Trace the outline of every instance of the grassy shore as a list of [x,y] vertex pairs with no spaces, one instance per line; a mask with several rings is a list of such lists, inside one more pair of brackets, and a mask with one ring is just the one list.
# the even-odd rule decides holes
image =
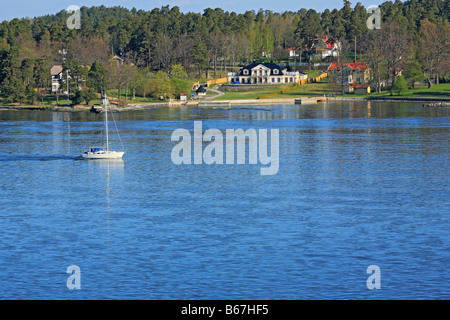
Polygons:
[[[334,93],[325,79],[325,81],[295,86],[291,84],[269,85],[224,85],[221,89],[225,94],[213,99],[213,101],[254,100],[269,101],[272,99],[294,99],[304,97],[321,97]],[[393,98],[397,99],[401,98],[416,99],[431,99],[450,100],[450,83],[443,83],[430,88],[423,86],[415,87],[414,89],[410,88],[406,94],[401,96],[397,95],[393,95],[388,91],[383,91],[379,94],[375,93],[368,95],[360,95],[352,94],[338,95],[337,97],[351,98],[356,97],[389,98]],[[144,98],[136,96],[132,101],[129,95],[127,101],[122,93],[122,107],[127,104],[134,105],[167,104],[168,101],[155,100],[151,98]],[[58,106],[66,106],[67,104],[65,97],[61,96],[57,105],[56,96],[46,96],[43,103],[39,101],[35,106],[40,107],[58,108]],[[117,92],[113,90],[107,94],[111,102],[117,104]],[[27,104],[9,103],[4,105],[12,107],[19,106],[26,107]],[[100,99],[89,102],[89,106],[101,104]],[[208,92],[207,95],[212,95],[217,93],[212,92]],[[289,90],[283,94],[278,92]]]
[[[442,83],[444,84],[435,85],[431,88],[424,86],[409,89],[406,94],[401,96],[393,94],[393,95],[387,90],[380,93],[373,93],[369,95],[360,95],[352,94],[338,95],[341,97],[392,97],[399,98],[403,97],[408,98],[423,98],[446,99],[450,99],[450,83]],[[254,86],[250,90],[248,86],[243,86],[241,90],[238,86],[225,86],[225,94],[222,96],[215,99],[216,100],[235,100],[258,99],[260,96],[285,90],[292,87],[292,84],[284,84],[282,85],[266,85]],[[283,99],[322,96],[333,93],[326,81],[322,82],[300,85],[288,92],[281,94],[274,95],[266,99]]]

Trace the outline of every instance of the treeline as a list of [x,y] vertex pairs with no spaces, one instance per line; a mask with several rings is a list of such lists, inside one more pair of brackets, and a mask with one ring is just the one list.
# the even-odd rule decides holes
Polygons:
[[[178,7],[165,6],[148,11],[117,7],[109,8],[102,6],[81,9],[81,29],[68,29],[66,20],[72,15],[64,10],[56,14],[33,18],[4,21],[0,24],[0,96],[13,102],[36,99],[41,89],[47,89],[51,86],[50,69],[53,64],[61,64],[70,73],[75,92],[80,86],[75,79],[83,79],[81,85],[91,87],[99,93],[102,89],[88,76],[95,62],[98,68],[102,68],[104,88],[124,90],[130,98],[137,94],[169,97],[187,89],[186,80],[207,76],[224,76],[227,72],[261,57],[263,52],[276,61],[288,58],[287,48],[294,47],[299,48],[304,59],[311,55],[305,49],[309,39],[319,36],[337,37],[343,44],[343,54],[339,59],[353,59],[353,44],[356,39],[356,50],[361,58],[370,62],[375,72],[372,78],[379,83],[388,75],[380,65],[390,64],[387,70],[393,67],[392,82],[396,76],[395,70],[405,67],[408,63],[429,79],[445,76],[449,71],[448,40],[449,0],[419,0],[386,2],[381,5],[382,30],[369,30],[366,24],[369,14],[361,2],[352,7],[348,0],[344,0],[342,8],[317,12],[311,8],[279,13],[267,10],[250,11],[240,14],[219,9],[205,9],[203,13],[181,13]],[[386,50],[381,50],[389,44],[393,46],[398,39],[404,40],[400,45],[406,48],[394,57],[388,57]],[[117,69],[117,63],[110,63],[113,55],[122,58],[125,66]],[[174,65],[182,73],[184,77],[171,80]],[[60,53],[64,51],[68,53],[64,56]]]

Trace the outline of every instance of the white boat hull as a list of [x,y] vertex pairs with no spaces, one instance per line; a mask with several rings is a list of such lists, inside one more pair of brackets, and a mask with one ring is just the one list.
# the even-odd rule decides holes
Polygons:
[[123,157],[124,153],[125,152],[117,151],[101,151],[97,152],[87,152],[82,154],[82,157],[85,159],[120,159]]

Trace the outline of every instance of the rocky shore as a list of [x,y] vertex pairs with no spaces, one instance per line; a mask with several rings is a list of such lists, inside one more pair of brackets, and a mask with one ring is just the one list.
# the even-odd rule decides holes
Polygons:
[[[216,102],[221,104],[238,105],[236,104],[262,105],[285,104],[295,104],[301,99],[308,99],[308,97],[304,97],[297,99],[292,98],[284,99],[263,99],[241,100],[224,100],[212,101],[208,99],[204,101],[202,100],[191,101],[185,102],[175,101],[163,103],[131,104],[125,107],[119,107],[112,104],[109,108],[110,111],[116,112],[139,111],[165,107],[180,106],[184,105],[193,106],[198,106],[203,104],[201,103],[212,103]],[[418,102],[422,103],[424,107],[450,107],[450,99],[428,98],[390,97],[321,97],[309,97],[319,99],[321,102],[326,101],[377,101],[410,102]],[[102,113],[104,109],[100,106],[88,106],[84,105],[66,106],[30,106],[8,105],[6,106],[0,106],[0,111],[5,110],[27,110],[42,111],[65,112],[91,112]]]

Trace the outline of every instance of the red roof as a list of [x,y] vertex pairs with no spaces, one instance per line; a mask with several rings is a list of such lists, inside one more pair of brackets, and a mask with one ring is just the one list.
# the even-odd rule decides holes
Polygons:
[[51,69],[50,73],[51,73],[52,76],[55,76],[59,74],[63,71],[63,67],[60,65],[54,65]]
[[328,38],[327,34],[324,39],[321,40],[326,43],[327,49],[333,49],[337,40],[337,38]]
[[[327,49],[329,50],[334,48],[335,44],[338,40],[337,38],[328,38],[327,34],[326,36],[325,34],[325,38],[321,39],[318,37],[310,40],[317,41],[322,40],[325,44]],[[308,44],[305,44],[305,47],[308,48]],[[321,49],[324,50],[326,49]]]
[[[354,62],[350,63],[344,63],[344,66],[348,66],[349,67],[353,70],[358,69],[363,72],[367,69],[368,66],[367,63],[359,62]],[[342,64],[336,63],[331,63],[329,67],[328,66],[328,70],[336,69],[340,69],[341,65]]]
[[349,83],[349,86],[353,86],[352,87],[357,89],[360,88],[364,89],[368,88],[368,85],[358,85],[351,83]]

